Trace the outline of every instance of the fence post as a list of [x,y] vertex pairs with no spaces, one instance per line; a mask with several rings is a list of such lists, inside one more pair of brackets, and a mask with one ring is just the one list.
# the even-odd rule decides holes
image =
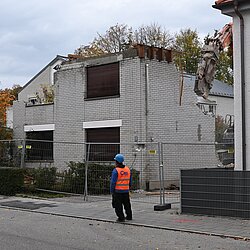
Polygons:
[[166,204],[165,201],[165,192],[164,183],[163,166],[163,149],[162,144],[160,141],[158,144],[158,148],[159,166],[159,172],[160,190],[160,204],[154,206],[154,211],[161,211],[172,208],[171,207],[171,204]]
[[182,171],[180,168],[179,174],[180,172],[179,176],[181,177],[179,177],[180,183],[180,212],[182,215]]
[[161,144],[159,141],[158,146],[158,150],[159,166],[159,173],[160,189],[160,205],[161,205],[165,204],[163,202],[163,190],[162,186],[164,186],[162,182],[162,169],[163,165],[162,160],[162,156],[161,152],[162,146],[161,148]]
[[21,162],[20,167],[23,168],[25,167],[25,140],[22,140],[21,143],[21,148],[22,146],[21,151]]
[[161,161],[160,168],[161,166],[161,173],[160,171],[161,175],[162,189],[162,204],[165,204],[165,193],[164,178],[164,174],[163,159],[163,145],[164,144],[160,143],[160,147]]
[[88,142],[87,147],[87,152],[85,166],[85,181],[84,196],[84,201],[87,201],[88,199],[88,167],[89,159],[90,149],[90,145]]

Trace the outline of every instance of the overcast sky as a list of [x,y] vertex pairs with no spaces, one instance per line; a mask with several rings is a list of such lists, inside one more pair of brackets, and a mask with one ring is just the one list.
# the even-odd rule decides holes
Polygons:
[[0,0],[0,90],[6,87],[10,88],[15,84],[19,84],[22,86],[27,82],[45,66],[57,55],[67,55],[74,52],[80,45],[86,45],[96,37],[97,33],[104,34],[109,27],[118,24],[126,24],[134,29],[142,25],[148,25],[155,23],[162,26],[172,34],[179,32],[181,29],[190,28],[197,31],[200,37],[204,37],[208,33],[213,34],[215,29],[220,29],[227,23],[231,21],[231,18],[221,14],[220,11],[213,8],[214,0],[114,0]]

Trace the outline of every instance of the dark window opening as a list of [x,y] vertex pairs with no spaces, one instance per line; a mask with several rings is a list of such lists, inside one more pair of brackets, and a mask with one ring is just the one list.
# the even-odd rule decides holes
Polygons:
[[47,161],[53,160],[53,131],[40,131],[36,132],[27,132],[26,135],[26,149],[25,147],[26,153],[26,161],[35,161],[42,160]]
[[113,64],[108,64],[96,66],[88,67],[87,70],[87,98],[92,98],[103,97],[119,95],[119,63],[111,63]]
[[[88,144],[86,149],[88,154],[88,147],[89,149],[89,160],[92,161],[114,161],[114,156],[118,153],[120,152],[120,145],[118,144],[111,144],[114,143],[120,143],[120,129],[119,127],[117,128],[104,128],[90,129],[86,129],[86,140]],[[97,143],[99,144],[94,144]]]

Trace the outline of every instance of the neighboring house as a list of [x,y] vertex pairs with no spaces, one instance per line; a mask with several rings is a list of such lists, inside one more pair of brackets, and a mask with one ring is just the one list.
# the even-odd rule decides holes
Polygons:
[[[39,72],[27,83],[23,86],[22,90],[18,95],[18,100],[23,102],[32,104],[37,103],[42,103],[42,99],[44,99],[44,94],[42,88],[44,86],[53,86],[54,84],[54,74],[56,70],[67,57],[66,57],[58,55]],[[12,129],[13,129],[13,107],[11,106],[7,108],[6,113],[6,127]]]
[[[213,82],[213,85],[208,98],[211,101],[215,102],[213,105],[213,102],[210,106],[208,103],[206,108],[204,106],[205,112],[211,113],[212,110],[216,116],[218,115],[224,118],[225,119],[227,115],[233,116],[234,114],[234,99],[233,86],[220,81],[215,79]],[[195,80],[196,76],[194,75],[184,75],[184,83],[194,88]],[[215,110],[212,109],[215,108]]]
[[[8,122],[14,124],[13,130],[13,134],[14,138],[26,138],[23,126],[26,124],[26,115],[22,116],[17,115],[18,111],[16,107],[21,105],[23,108],[27,107],[19,112],[23,114],[29,113],[29,111],[33,112],[34,109],[28,107],[32,107],[35,103],[37,105],[36,108],[40,110],[46,109],[46,114],[50,114],[50,116],[53,116],[53,101],[49,103],[44,103],[43,99],[44,99],[43,87],[45,86],[54,87],[54,74],[61,64],[65,61],[67,57],[58,55],[52,60],[40,71],[28,82],[24,85],[21,91],[18,95],[18,100],[13,102],[12,121],[10,120]],[[47,119],[43,117],[44,112],[42,110],[40,116],[39,115],[39,111],[35,110],[36,114],[39,116],[39,123],[46,123]],[[31,122],[36,124],[36,121]],[[53,124],[53,119],[51,121]],[[19,131],[23,131],[20,133]]]
[[[74,147],[66,142],[80,143],[87,142],[118,143],[122,144],[111,148],[102,157],[95,155],[90,148],[89,159],[95,161],[113,161],[114,155],[120,151],[125,154],[126,162],[130,165],[134,158],[134,143],[148,143],[141,157],[137,158],[134,168],[141,171],[147,171],[143,177],[143,181],[158,180],[159,158],[157,154],[148,154],[150,149],[158,151],[158,142],[171,143],[209,143],[214,142],[215,128],[215,116],[204,115],[196,104],[197,97],[192,88],[184,85],[181,106],[179,102],[180,96],[180,75],[172,61],[172,52],[168,50],[140,45],[138,45],[122,53],[89,58],[65,61],[55,74],[55,94],[54,103],[48,104],[35,104],[31,106],[27,105],[29,93],[27,86],[19,95],[20,99],[14,103],[14,134],[16,138],[43,139],[54,141],[48,147],[49,154],[46,158],[38,153],[42,151],[31,152],[26,161],[26,166],[41,166],[49,163],[63,170],[69,161],[82,162],[88,158],[84,144],[80,144]],[[217,163],[214,147],[210,145],[197,145],[175,146],[167,143],[164,148],[164,164],[166,165],[165,178],[169,183],[177,182],[179,178],[179,169],[187,167],[214,167]],[[30,83],[29,87],[32,95],[39,86],[35,83]],[[102,148],[96,144],[95,148],[101,152]],[[150,189],[156,183],[150,182]]]
[[39,103],[43,102],[39,99],[42,99],[44,94],[42,90],[43,85],[44,86],[49,85],[49,86],[54,85],[54,72],[55,74],[57,68],[60,67],[61,63],[65,61],[66,57],[58,55],[55,58],[39,72],[27,83],[23,86],[22,90],[18,95],[18,99],[19,101],[30,102],[30,104]]
[[213,7],[220,10],[224,14],[233,17],[233,43],[234,75],[234,96],[235,132],[235,170],[250,170],[250,156],[249,152],[250,138],[250,117],[249,113],[250,101],[250,40],[250,0],[218,0]]

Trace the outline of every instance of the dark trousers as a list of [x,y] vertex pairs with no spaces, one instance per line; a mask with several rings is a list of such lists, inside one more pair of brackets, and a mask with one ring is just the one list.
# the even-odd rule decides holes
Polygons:
[[123,220],[125,217],[123,212],[123,208],[124,208],[127,218],[132,219],[132,213],[130,200],[129,193],[114,193],[112,196],[112,205],[114,209],[115,207],[115,212],[117,216],[120,220]]

